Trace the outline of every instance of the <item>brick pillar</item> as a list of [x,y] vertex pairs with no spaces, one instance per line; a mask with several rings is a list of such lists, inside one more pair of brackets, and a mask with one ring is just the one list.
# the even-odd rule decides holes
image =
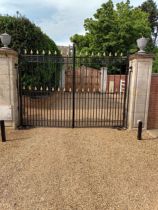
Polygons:
[[10,126],[16,128],[18,124],[19,121],[18,116],[18,102],[17,83],[17,70],[14,65],[18,63],[18,56],[17,52],[7,48],[0,48],[0,107],[1,105],[6,106],[10,106],[11,108],[11,120],[7,121],[5,125]]
[[151,79],[152,67],[153,55],[149,54],[133,54],[135,55],[131,55],[129,59],[130,63],[130,67],[132,67],[132,70],[130,78],[129,100],[128,117],[128,127],[129,129],[136,128],[138,120],[141,120],[143,123],[143,129],[147,129],[148,110],[149,104],[150,87]]

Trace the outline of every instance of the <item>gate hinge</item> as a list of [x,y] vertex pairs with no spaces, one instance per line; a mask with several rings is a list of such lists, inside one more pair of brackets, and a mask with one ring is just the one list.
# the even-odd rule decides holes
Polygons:
[[130,72],[132,72],[132,66],[130,66],[129,69]]
[[18,63],[15,63],[15,69],[19,68],[18,67]]

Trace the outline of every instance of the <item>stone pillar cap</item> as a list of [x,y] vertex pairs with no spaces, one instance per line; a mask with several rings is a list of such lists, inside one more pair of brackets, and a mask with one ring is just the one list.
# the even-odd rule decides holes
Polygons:
[[18,53],[12,49],[10,48],[6,48],[2,47],[1,49],[0,47],[0,55],[9,55],[16,56],[17,58],[18,54]]
[[140,59],[153,59],[154,58],[154,54],[149,54],[143,53],[145,54],[141,53],[143,54],[139,53],[134,53],[136,54],[133,54],[129,56],[129,60]]

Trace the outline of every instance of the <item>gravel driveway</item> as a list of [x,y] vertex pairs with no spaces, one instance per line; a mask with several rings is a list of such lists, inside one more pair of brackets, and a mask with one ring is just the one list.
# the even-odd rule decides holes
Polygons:
[[144,141],[136,141],[136,131],[131,131],[108,129],[77,129],[43,128],[37,128],[35,129],[14,131],[8,129],[7,134],[8,139],[7,143],[0,143],[0,210],[158,210],[158,139],[153,139],[144,133]]

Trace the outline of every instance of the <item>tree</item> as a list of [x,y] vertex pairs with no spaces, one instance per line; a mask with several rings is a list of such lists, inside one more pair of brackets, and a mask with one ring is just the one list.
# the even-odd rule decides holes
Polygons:
[[154,50],[154,54],[155,56],[153,64],[153,71],[154,73],[158,73],[158,48],[157,46]]
[[[26,48],[28,52],[33,51],[35,54],[38,49],[40,55],[44,49],[46,53],[47,54],[50,50],[53,54],[56,50],[57,54],[61,54],[60,53],[56,45],[53,40],[50,39],[47,35],[43,33],[39,27],[38,27],[25,17],[21,16],[16,17],[6,16],[0,16],[0,32],[1,34],[5,32],[5,31],[12,36],[12,39],[10,47],[17,51],[24,51]],[[59,75],[60,73],[61,67],[57,64],[53,64],[49,62],[43,62],[43,63],[39,61],[38,63],[34,62],[35,63],[28,62],[25,57],[20,57],[19,62],[19,69],[22,69],[21,74],[22,85],[27,87],[30,86],[38,87],[42,86],[44,87],[53,85],[54,79],[57,80],[57,77],[54,76],[56,70]],[[55,81],[56,83],[60,81]]]
[[56,45],[53,40],[50,39],[47,35],[43,33],[39,27],[38,27],[28,19],[27,18],[20,15],[19,17],[5,16],[0,15],[0,32],[1,34],[5,32],[5,31],[11,35],[12,37],[12,41],[10,47],[16,50],[22,50],[26,49],[30,51],[31,49],[34,51],[39,50],[39,52],[42,52],[42,50],[50,51],[59,53],[59,51]]
[[133,52],[137,50],[136,43],[136,39],[143,35],[150,38],[151,30],[150,25],[148,21],[148,15],[139,8],[134,8],[130,6],[129,1],[125,3],[121,2],[121,3],[116,4],[116,10],[111,0],[101,6],[95,13],[93,18],[89,18],[85,20],[84,25],[86,31],[86,35],[78,35],[76,34],[70,38],[72,42],[76,43],[78,50],[82,52],[88,51],[90,53],[95,52],[93,53],[98,53],[110,52],[114,54],[116,52],[121,53]]
[[148,18],[150,25],[150,26],[152,30],[152,34],[154,38],[154,44],[156,43],[157,35],[157,33],[154,33],[155,26],[156,27],[158,27],[158,9],[156,4],[157,3],[152,0],[146,0],[148,1],[143,2],[141,6],[140,5],[140,9],[148,14]]
[[158,26],[158,9],[156,4],[157,3],[152,0],[148,0],[144,2],[143,2],[141,6],[139,7],[140,9],[148,14],[148,18],[150,25],[152,29],[152,32],[154,32],[154,26]]

